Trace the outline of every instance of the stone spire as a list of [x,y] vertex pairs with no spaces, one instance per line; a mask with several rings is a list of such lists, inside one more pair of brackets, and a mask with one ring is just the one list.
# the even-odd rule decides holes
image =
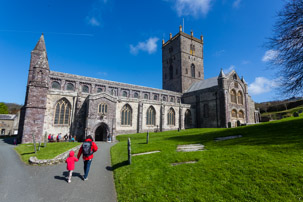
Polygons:
[[226,75],[224,73],[222,68],[221,68],[219,76],[219,78],[226,78]]
[[42,33],[39,40],[36,45],[34,49],[35,50],[42,51],[46,51],[46,48],[44,38],[44,34]]

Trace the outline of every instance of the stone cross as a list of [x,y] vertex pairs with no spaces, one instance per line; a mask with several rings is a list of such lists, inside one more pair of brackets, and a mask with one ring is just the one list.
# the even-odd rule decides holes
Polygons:
[[38,151],[40,151],[41,143],[40,141],[39,144]]
[[131,163],[131,141],[129,137],[128,139],[128,160],[129,166]]

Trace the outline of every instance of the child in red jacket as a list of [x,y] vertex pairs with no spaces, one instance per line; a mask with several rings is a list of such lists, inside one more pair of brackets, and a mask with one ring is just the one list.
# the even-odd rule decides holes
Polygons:
[[71,181],[72,174],[74,169],[74,165],[76,161],[77,163],[78,159],[74,156],[74,151],[70,151],[69,157],[66,160],[67,165],[67,169],[69,172],[68,183],[72,182]]

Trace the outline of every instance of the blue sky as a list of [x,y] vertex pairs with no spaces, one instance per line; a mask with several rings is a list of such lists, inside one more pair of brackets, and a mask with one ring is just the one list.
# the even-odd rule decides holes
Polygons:
[[35,46],[42,32],[44,32],[50,68],[54,71],[63,72],[97,78],[157,88],[162,88],[162,56],[161,51],[162,37],[167,41],[171,32],[174,36],[178,31],[184,17],[184,27],[186,34],[193,30],[195,37],[199,38],[202,33],[204,37],[204,62],[205,78],[217,76],[221,68],[226,72],[234,69],[239,75],[244,77],[249,86],[249,91],[254,101],[259,102],[280,99],[276,95],[279,78],[275,78],[275,71],[270,69],[267,61],[274,56],[274,52],[265,48],[264,44],[271,35],[277,12],[284,6],[283,0],[157,0],[150,1],[144,0],[90,0],[86,1],[76,0],[35,0],[20,1],[13,0],[7,1],[1,0],[0,5],[0,66],[1,70],[0,89],[0,102],[7,102],[24,103],[28,69],[30,60],[30,52]]

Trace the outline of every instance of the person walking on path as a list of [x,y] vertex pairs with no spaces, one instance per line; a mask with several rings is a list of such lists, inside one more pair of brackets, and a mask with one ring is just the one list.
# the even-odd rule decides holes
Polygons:
[[83,154],[84,166],[84,180],[87,180],[88,175],[90,168],[93,157],[93,153],[97,151],[98,149],[98,148],[95,142],[93,142],[93,139],[91,135],[89,135],[80,148],[80,149],[77,156],[78,160],[80,158],[81,154]]
[[72,174],[75,166],[74,167],[75,162],[79,161],[77,160],[79,159],[74,156],[74,151],[70,151],[69,156],[66,160],[67,165],[67,169],[69,172],[68,183],[72,182],[71,181]]

